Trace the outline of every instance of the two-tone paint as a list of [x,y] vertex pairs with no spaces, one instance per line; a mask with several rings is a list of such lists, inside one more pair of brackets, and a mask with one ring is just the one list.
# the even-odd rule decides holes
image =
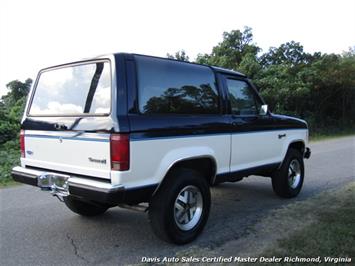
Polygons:
[[[22,122],[22,129],[25,130],[26,157],[21,159],[21,166],[68,173],[75,175],[81,175],[94,178],[96,182],[110,182],[113,187],[122,187],[129,190],[145,187],[155,187],[160,184],[170,169],[183,160],[206,158],[213,164],[214,171],[211,175],[211,182],[215,182],[219,176],[223,181],[236,180],[235,176],[244,176],[252,174],[261,174],[280,166],[290,145],[296,143],[304,148],[307,144],[308,138],[307,124],[302,120],[285,116],[275,115],[270,112],[264,115],[246,116],[231,115],[227,89],[224,81],[225,77],[233,77],[244,80],[254,88],[249,80],[241,73],[208,66],[215,75],[218,92],[220,96],[220,106],[218,114],[208,115],[154,115],[140,114],[138,108],[138,94],[135,55],[121,53],[97,58],[85,62],[106,59],[110,61],[112,77],[112,88],[111,111],[108,116],[53,117],[49,116],[29,116],[28,111],[32,97],[29,98]],[[110,146],[109,139],[111,133],[129,133],[130,141],[130,168],[126,171],[112,171],[110,167]],[[29,94],[33,95],[37,81]],[[149,189],[147,193],[152,194],[154,190]],[[149,57],[154,64],[155,57]],[[67,64],[55,68],[71,65]],[[143,197],[145,201],[149,197]]]

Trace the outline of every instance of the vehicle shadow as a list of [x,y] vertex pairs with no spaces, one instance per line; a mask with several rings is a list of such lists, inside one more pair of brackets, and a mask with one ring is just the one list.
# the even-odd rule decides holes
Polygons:
[[[215,248],[230,240],[237,239],[249,233],[252,226],[260,220],[269,211],[294,201],[281,199],[273,194],[270,179],[252,177],[253,181],[248,179],[241,182],[221,184],[211,189],[212,195],[212,205],[209,220],[205,229],[201,236],[195,242],[182,246],[178,246],[166,243],[156,238],[150,227],[147,213],[139,212],[118,208],[112,208],[105,214],[99,217],[89,218],[81,217],[67,212],[65,222],[62,227],[55,230],[63,230],[68,232],[77,242],[81,252],[87,257],[90,262],[109,261],[115,258],[125,263],[140,263],[143,256],[154,257],[172,256],[192,246],[203,248]],[[98,257],[91,255],[99,253]]]
[[[212,188],[212,204],[209,219],[203,233],[193,243],[181,246],[166,243],[156,238],[150,227],[147,213],[128,210],[116,207],[111,209],[101,216],[89,218],[77,215],[53,198],[48,198],[48,193],[38,194],[38,191],[28,189],[24,191],[29,202],[36,201],[36,205],[31,205],[31,212],[26,212],[19,215],[18,210],[8,209],[7,214],[2,220],[3,228],[11,228],[11,230],[2,230],[2,239],[6,244],[2,249],[2,253],[10,255],[4,259],[10,265],[33,265],[35,261],[39,261],[44,265],[49,265],[56,261],[69,265],[85,265],[89,264],[112,265],[133,264],[142,263],[142,257],[157,257],[172,256],[183,253],[190,248],[215,248],[231,240],[240,238],[252,232],[252,227],[266,215],[269,211],[290,203],[295,200],[283,200],[274,195],[269,178],[251,177],[237,183],[225,183]],[[14,250],[18,254],[23,254],[23,257],[15,258]],[[11,222],[18,216],[16,223]]]

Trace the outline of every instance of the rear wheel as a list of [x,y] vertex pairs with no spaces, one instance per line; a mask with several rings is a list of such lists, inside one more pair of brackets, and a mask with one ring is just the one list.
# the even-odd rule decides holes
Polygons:
[[149,208],[149,219],[154,233],[160,238],[166,241],[178,244],[184,244],[192,241],[201,233],[207,221],[210,208],[210,192],[208,184],[205,178],[198,172],[191,169],[181,168],[172,171],[152,199]]
[[80,215],[85,216],[97,216],[103,214],[109,208],[106,206],[83,201],[75,197],[69,196],[63,198],[66,205],[70,210]]
[[272,180],[272,184],[274,192],[281,197],[290,198],[297,196],[301,190],[303,184],[304,176],[304,166],[303,157],[300,151],[290,148],[287,153],[284,161],[282,165],[273,175]]

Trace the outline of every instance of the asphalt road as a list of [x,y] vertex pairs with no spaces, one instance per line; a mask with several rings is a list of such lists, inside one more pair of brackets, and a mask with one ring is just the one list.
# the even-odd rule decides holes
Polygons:
[[248,229],[260,220],[271,210],[282,207],[294,201],[306,199],[327,189],[339,187],[355,179],[355,136],[338,139],[313,143],[310,146],[312,150],[312,158],[306,161],[306,176],[303,190],[296,199],[288,200],[278,198],[273,194],[270,179],[261,177],[249,177],[238,183],[226,183],[212,189],[212,206],[209,220],[203,233],[194,243],[183,246],[175,246],[158,240],[151,231],[146,214],[118,208],[110,209],[104,216],[87,219],[74,214],[55,198],[36,188],[24,185],[0,190],[0,265],[108,265],[139,264],[143,256],[150,257],[172,256],[194,246],[201,248],[215,249],[232,240],[239,239],[250,233]]

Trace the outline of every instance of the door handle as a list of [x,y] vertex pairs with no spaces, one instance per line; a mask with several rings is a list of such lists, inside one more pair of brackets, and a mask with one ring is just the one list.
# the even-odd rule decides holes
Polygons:
[[279,134],[278,137],[280,139],[287,136],[286,135],[285,133],[283,134]]

